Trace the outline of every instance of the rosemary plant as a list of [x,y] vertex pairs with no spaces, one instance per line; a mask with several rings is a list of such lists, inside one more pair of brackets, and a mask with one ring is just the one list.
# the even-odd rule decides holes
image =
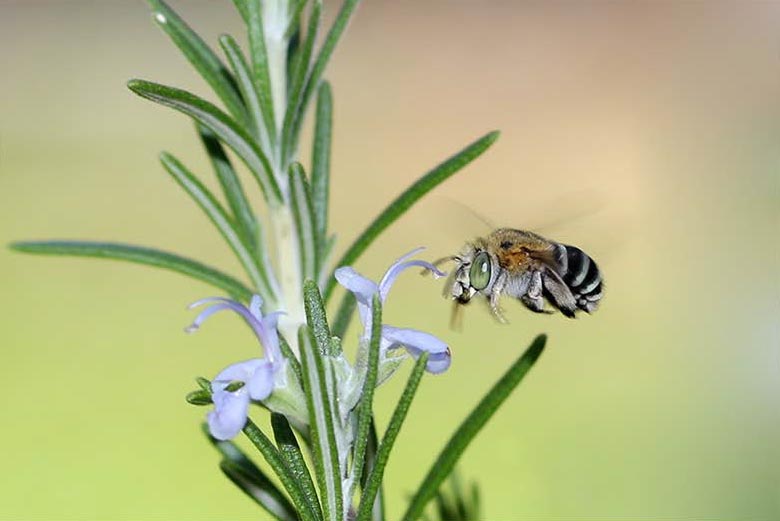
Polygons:
[[[218,38],[224,61],[163,0],[149,0],[154,20],[213,89],[223,108],[182,89],[137,79],[127,84],[135,94],[190,116],[221,188],[221,200],[179,159],[164,151],[160,157],[163,168],[207,215],[240,262],[248,282],[179,254],[119,243],[55,241],[13,243],[13,249],[30,253],[112,258],[169,269],[210,284],[225,294],[191,304],[201,310],[186,331],[196,331],[210,315],[225,309],[239,314],[253,330],[265,356],[229,365],[212,379],[197,378],[198,389],[186,396],[189,403],[210,408],[203,431],[221,454],[220,470],[277,520],[384,520],[382,485],[385,467],[424,372],[445,372],[451,361],[451,349],[432,333],[384,324],[381,312],[394,281],[407,268],[423,268],[438,276],[445,275],[426,261],[411,258],[420,252],[416,249],[393,263],[379,282],[372,281],[350,267],[383,231],[427,193],[482,154],[498,138],[498,132],[487,133],[422,176],[387,206],[333,263],[334,237],[328,231],[332,113],[332,91],[323,76],[330,58],[359,1],[345,0],[319,48],[316,44],[322,23],[322,0],[233,0],[246,26],[248,48],[246,53],[230,34]],[[435,498],[440,516],[477,517],[479,493],[462,494],[458,484],[451,499],[439,490],[469,443],[529,370],[544,348],[545,336],[540,336],[502,377],[452,435],[414,493],[403,520],[419,519],[429,501]],[[381,438],[372,419],[375,388],[390,378],[405,358],[415,359],[415,366]],[[258,219],[226,148],[244,163],[267,204],[267,220]],[[305,114],[315,104],[314,138],[308,172],[300,159],[300,136]],[[341,347],[347,325],[356,309],[362,325],[355,361],[348,361]],[[242,432],[255,446],[277,479],[273,480],[231,440]],[[262,431],[248,416],[253,403],[271,412],[272,436]],[[347,290],[332,322],[325,309],[338,283]]]

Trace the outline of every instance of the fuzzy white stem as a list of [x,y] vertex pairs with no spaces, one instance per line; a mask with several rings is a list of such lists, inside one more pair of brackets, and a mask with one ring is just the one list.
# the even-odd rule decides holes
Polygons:
[[271,89],[277,135],[280,135],[287,103],[286,95],[287,89],[287,58],[288,40],[285,36],[285,32],[289,23],[289,0],[266,0],[264,4],[263,21],[271,85]]
[[271,218],[274,234],[278,262],[277,266],[282,294],[282,309],[287,314],[280,318],[279,329],[289,343],[295,354],[299,355],[297,336],[298,338],[298,328],[305,323],[305,312],[303,300],[300,258],[292,213],[289,206],[281,205],[272,209]]

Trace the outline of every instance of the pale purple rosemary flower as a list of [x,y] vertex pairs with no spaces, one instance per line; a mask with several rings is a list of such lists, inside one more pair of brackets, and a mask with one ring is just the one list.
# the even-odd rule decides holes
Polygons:
[[[335,272],[336,280],[356,297],[358,310],[363,326],[361,341],[366,344],[370,339],[372,326],[372,300],[374,295],[378,294],[383,305],[387,298],[390,288],[400,273],[410,267],[421,267],[440,277],[446,275],[426,260],[407,260],[424,249],[418,248],[403,256],[390,266],[378,284],[355,271],[352,267],[340,267]],[[425,369],[432,373],[442,373],[450,367],[451,355],[448,345],[435,336],[419,330],[382,325],[380,348],[380,360],[385,359],[388,352],[403,347],[412,357],[417,358],[424,352],[430,353]]]
[[[211,382],[214,410],[208,413],[207,419],[211,435],[220,440],[227,440],[236,436],[243,428],[247,420],[250,401],[262,401],[269,397],[274,390],[278,375],[282,373],[287,363],[280,350],[277,323],[280,313],[276,312],[263,316],[261,312],[262,299],[255,294],[248,308],[240,303],[229,299],[217,297],[200,300],[190,305],[189,309],[208,303],[214,303],[199,314],[186,331],[191,332],[198,329],[205,320],[218,311],[231,310],[240,315],[253,330],[264,349],[265,357],[252,359],[230,365],[218,374]],[[244,384],[237,389],[231,391],[228,387],[234,388],[237,381]]]

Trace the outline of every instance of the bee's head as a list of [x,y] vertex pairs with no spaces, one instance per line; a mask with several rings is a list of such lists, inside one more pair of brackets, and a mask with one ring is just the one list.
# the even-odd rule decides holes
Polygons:
[[458,258],[458,265],[451,288],[451,298],[460,304],[467,304],[476,293],[487,290],[491,284],[493,278],[491,257],[485,250],[475,250],[468,255]]

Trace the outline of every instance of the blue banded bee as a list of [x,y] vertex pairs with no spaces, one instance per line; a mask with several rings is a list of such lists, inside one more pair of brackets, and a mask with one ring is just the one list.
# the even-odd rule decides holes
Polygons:
[[506,228],[494,230],[486,237],[468,243],[460,254],[440,259],[439,263],[454,261],[456,265],[445,288],[445,295],[456,301],[452,316],[455,323],[459,307],[469,303],[476,294],[487,298],[492,313],[501,322],[506,322],[499,301],[501,295],[505,294],[518,299],[530,310],[539,313],[554,313],[546,308],[546,302],[566,316],[574,319],[577,310],[591,313],[596,310],[603,295],[603,286],[601,272],[593,259],[577,247],[561,244],[544,238],[532,232]]

